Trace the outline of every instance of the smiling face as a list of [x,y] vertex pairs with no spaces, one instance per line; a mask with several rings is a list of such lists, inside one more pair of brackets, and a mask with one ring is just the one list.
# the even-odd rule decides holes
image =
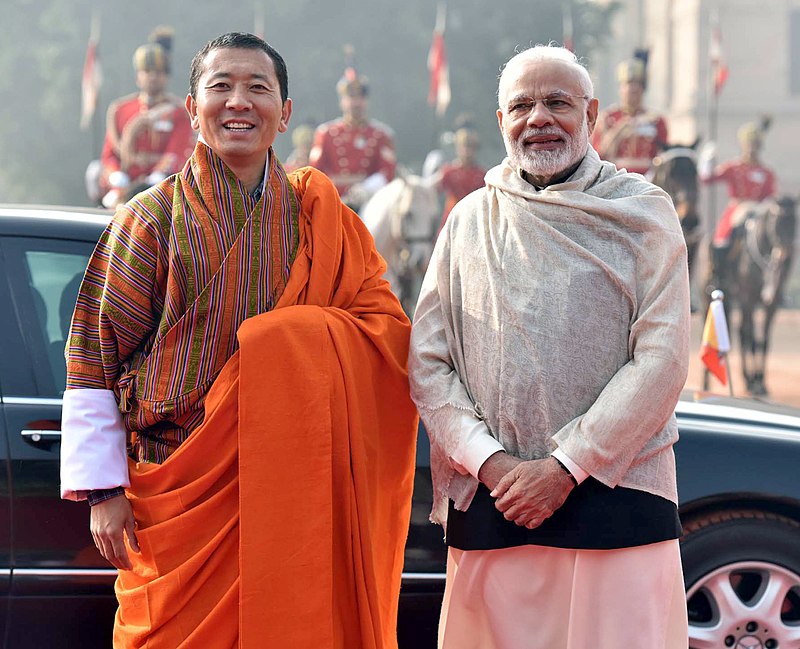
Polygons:
[[279,83],[272,60],[267,53],[259,49],[219,48],[210,51],[205,58],[196,91],[196,98],[187,95],[186,104],[194,130],[199,130],[204,141],[241,178],[257,173],[262,174],[268,152],[278,134],[287,130],[292,108],[291,98],[282,102]]
[[522,60],[511,61],[504,71],[499,90],[498,121],[510,161],[533,177],[535,184],[545,185],[578,163],[586,153],[590,135],[597,118],[598,101],[593,98],[586,98],[587,92],[579,72],[566,62],[555,60]]

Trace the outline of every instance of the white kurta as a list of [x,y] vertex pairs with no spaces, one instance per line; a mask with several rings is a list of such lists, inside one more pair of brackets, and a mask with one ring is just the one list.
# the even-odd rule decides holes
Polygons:
[[[677,502],[673,447],[678,435],[673,411],[687,374],[690,315],[686,250],[677,215],[667,194],[638,175],[619,172],[591,149],[568,181],[539,190],[527,183],[507,160],[487,173],[487,187],[471,194],[454,208],[437,242],[416,309],[409,365],[412,393],[430,437],[434,498],[433,521],[445,524],[448,496],[461,511],[469,506],[478,482],[466,467],[470,458],[499,446],[523,460],[546,457],[557,448],[604,485],[637,488]],[[484,435],[473,435],[477,424]]]

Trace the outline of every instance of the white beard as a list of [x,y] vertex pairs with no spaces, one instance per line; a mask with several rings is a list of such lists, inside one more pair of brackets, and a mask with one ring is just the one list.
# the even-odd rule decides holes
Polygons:
[[[576,134],[570,136],[561,128],[554,126],[537,129],[527,129],[515,140],[509,139],[507,132],[503,130],[503,136],[507,154],[512,164],[522,169],[527,173],[536,178],[552,178],[556,177],[577,163],[586,153],[589,141],[588,123],[585,114],[580,129]],[[523,144],[524,140],[536,135],[555,135],[564,139],[565,146],[555,150],[544,150],[536,151],[528,149]]]

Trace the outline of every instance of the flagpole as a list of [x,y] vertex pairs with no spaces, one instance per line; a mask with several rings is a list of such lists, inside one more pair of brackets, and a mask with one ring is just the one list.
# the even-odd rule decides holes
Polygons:
[[428,66],[431,77],[431,84],[429,90],[428,102],[434,108],[432,144],[434,149],[438,148],[442,125],[447,108],[450,102],[450,93],[449,76],[444,39],[447,11],[446,2],[442,0],[437,4],[436,17],[431,48],[428,55]]
[[[729,359],[730,345],[730,339],[727,324],[727,318],[725,318],[725,324],[726,336],[728,339],[728,349],[721,353],[722,358],[726,373],[728,386],[729,396],[734,397],[732,376]],[[725,312],[724,305],[725,294],[722,290],[716,289],[712,294],[712,300],[718,300],[722,304],[723,312]]]
[[259,0],[254,0],[254,35],[262,39],[265,39],[265,13],[263,3]]
[[573,15],[572,0],[568,0],[562,7],[562,46],[570,51],[574,52],[575,48],[574,41],[573,20],[572,15]]
[[[711,9],[709,25],[708,80],[707,86],[708,94],[708,117],[709,141],[716,146],[718,134],[718,116],[719,104],[716,80],[716,67],[719,63],[714,60],[713,56],[721,55],[712,51],[713,40],[717,37],[715,33],[719,27],[719,15],[718,8]],[[713,185],[708,185],[707,206],[709,222],[711,226],[708,231],[713,234],[717,226],[716,192]]]
[[[98,112],[105,112],[97,110],[102,106],[100,101],[102,82],[98,80],[100,72],[99,49],[99,43],[101,24],[100,8],[94,2],[91,9],[89,44],[88,48],[93,48],[92,74],[94,78],[89,81],[93,84],[94,93],[93,104],[88,123],[82,126],[83,131],[88,129],[92,159],[98,159],[101,154],[101,144],[104,133],[104,128],[105,120],[98,118]],[[82,77],[82,95],[84,90],[83,85],[85,81]],[[86,108],[82,105],[82,112]],[[82,96],[82,104],[84,100]]]
[[729,391],[729,396],[733,397],[734,396],[732,376],[731,374],[730,363],[728,362],[728,358],[729,354],[726,352],[723,356],[724,363],[725,367]]

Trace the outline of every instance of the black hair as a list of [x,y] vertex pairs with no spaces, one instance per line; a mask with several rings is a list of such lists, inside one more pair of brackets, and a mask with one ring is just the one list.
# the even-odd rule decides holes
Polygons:
[[272,60],[279,83],[281,98],[284,104],[288,98],[288,74],[286,64],[281,55],[271,46],[262,39],[252,34],[237,32],[230,32],[210,40],[194,57],[191,64],[190,81],[189,91],[191,96],[196,99],[197,86],[204,69],[204,62],[207,55],[213,50],[226,48],[251,49],[263,50]]

